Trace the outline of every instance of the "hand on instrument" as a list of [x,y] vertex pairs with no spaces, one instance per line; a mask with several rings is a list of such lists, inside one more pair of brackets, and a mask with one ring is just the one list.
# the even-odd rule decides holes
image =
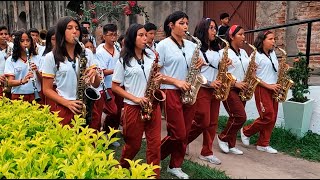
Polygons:
[[134,103],[138,104],[142,107],[144,107],[149,101],[146,97],[138,98],[138,97],[134,99]]
[[197,70],[198,69],[200,68],[204,65],[206,65],[206,64],[203,60],[202,58],[199,58],[197,61],[195,66]]
[[85,74],[84,79],[88,80],[86,82],[86,83],[91,84],[93,84],[95,80],[95,78],[97,74],[97,73],[96,69],[92,68],[87,69],[85,70]]
[[230,66],[230,64],[233,68],[234,67],[232,63],[232,60],[228,58],[226,65],[226,66]]
[[216,80],[212,82],[211,82],[210,86],[214,88],[215,89],[219,89],[221,87],[221,83],[222,84],[220,80]]
[[35,65],[32,61],[31,65],[31,69],[36,72],[38,71],[38,69],[36,65],[36,63]]
[[66,106],[71,112],[72,110],[72,113],[77,114],[81,114],[83,106],[83,105],[82,101],[78,100],[72,100],[68,101],[68,102]]
[[24,84],[29,83],[27,82],[31,79],[29,78],[33,78],[34,77],[32,72],[30,70],[27,75],[22,79],[22,83]]
[[186,91],[190,90],[191,86],[191,84],[186,82],[186,81],[177,80],[175,84],[175,86],[177,86],[180,90],[185,91]]
[[4,84],[6,80],[6,78],[4,74],[0,76],[0,84]]
[[244,90],[247,88],[247,84],[243,82],[235,82],[234,86],[239,89]]
[[165,81],[165,79],[162,74],[158,72],[155,76],[154,79],[156,85],[157,83],[157,85],[161,84],[164,79]]
[[267,87],[268,89],[273,91],[276,92],[279,90],[280,90],[281,86],[280,84],[269,84]]

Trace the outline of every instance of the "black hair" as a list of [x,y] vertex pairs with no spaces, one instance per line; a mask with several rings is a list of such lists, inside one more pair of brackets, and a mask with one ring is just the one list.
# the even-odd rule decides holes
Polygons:
[[274,32],[267,30],[269,31],[263,31],[259,32],[253,44],[257,49],[258,52],[260,53],[264,53],[263,48],[263,42],[266,38],[268,34],[272,34]]
[[103,33],[104,35],[107,34],[108,31],[115,32],[117,31],[117,25],[115,24],[107,24],[103,26]]
[[55,36],[55,29],[56,27],[54,26],[52,27],[50,27],[47,32],[46,37],[46,42],[45,49],[42,55],[43,56],[45,56],[48,52],[52,51],[53,47],[51,42],[51,38],[54,34]]
[[121,35],[120,35],[117,41],[120,45],[122,49],[122,43],[121,42],[125,37],[125,35],[123,34]]
[[0,31],[4,30],[8,30],[8,29],[5,25],[1,25],[0,27]]
[[[72,21],[75,21],[79,27],[80,29],[80,24],[79,24],[78,20],[70,16],[65,16],[58,19],[56,26],[55,32],[56,40],[56,45],[53,49],[53,51],[56,67],[57,65],[57,69],[59,69],[60,63],[65,61],[65,57],[67,57],[69,56],[67,50],[66,51],[65,33],[68,23]],[[77,56],[82,52],[82,50],[81,46],[77,43],[75,46],[75,48],[74,55]],[[79,41],[82,41],[82,33],[79,29],[80,33]]]
[[[135,51],[137,33],[140,29],[144,28],[143,25],[135,23],[133,24],[131,24],[127,30],[125,36],[125,41],[124,46],[121,51],[120,54],[120,58],[124,59],[123,60],[123,66],[125,69],[125,65],[131,67],[130,62],[131,58],[136,56]],[[149,57],[145,50],[143,48],[142,52],[148,57]]]
[[85,21],[81,22],[81,25],[86,24],[90,24],[88,25],[92,24],[88,21]]
[[39,30],[36,28],[30,28],[27,32],[29,33],[34,32],[39,34]]
[[202,46],[201,45],[201,50],[202,52],[206,52],[209,48],[209,46],[215,51],[217,51],[220,49],[218,43],[217,38],[215,38],[215,40],[209,42],[209,45],[208,43],[209,38],[208,36],[208,32],[211,22],[214,22],[215,26],[216,33],[217,31],[217,25],[215,21],[213,19],[209,18],[203,18],[197,25],[194,32],[194,36],[198,38],[201,42]]
[[[239,25],[237,25],[237,26],[233,32],[231,33],[233,34],[229,34],[229,32],[232,27],[231,25],[227,30],[225,34],[225,40],[227,40],[228,41],[230,46],[231,46],[231,36],[235,36],[238,31],[239,33],[240,29],[243,29],[243,27]],[[224,42],[222,45],[222,48],[226,46]]]
[[23,34],[27,34],[28,38],[30,41],[30,48],[29,50],[30,56],[33,55],[37,55],[37,54],[34,47],[32,38],[30,32],[22,31],[17,31],[15,34],[15,36],[13,44],[14,44],[12,54],[12,61],[15,62],[19,59],[20,56],[21,58],[21,52],[22,50],[20,45],[21,39]]
[[149,22],[145,24],[144,27],[146,30],[148,32],[152,30],[157,30],[157,26],[154,24]]
[[227,17],[230,17],[228,13],[223,13],[221,14],[220,15],[220,20],[221,20]]
[[185,13],[181,11],[176,11],[174,12],[168,16],[167,17],[164,22],[164,30],[166,34],[166,38],[167,37],[171,36],[171,27],[170,29],[169,24],[171,21],[174,25],[175,23],[175,22],[182,18],[184,18],[189,19],[186,13]]

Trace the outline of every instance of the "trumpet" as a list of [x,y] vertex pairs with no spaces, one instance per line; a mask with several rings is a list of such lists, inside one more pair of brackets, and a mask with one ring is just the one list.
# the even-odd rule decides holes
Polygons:
[[29,72],[30,70],[33,74],[33,78],[31,78],[34,90],[35,101],[37,102],[41,101],[41,97],[39,95],[38,90],[36,86],[36,78],[37,76],[35,71],[33,69],[32,71],[31,64],[32,66],[31,62],[32,64],[30,57],[29,51],[28,48],[25,48],[26,53],[27,57],[28,66]]

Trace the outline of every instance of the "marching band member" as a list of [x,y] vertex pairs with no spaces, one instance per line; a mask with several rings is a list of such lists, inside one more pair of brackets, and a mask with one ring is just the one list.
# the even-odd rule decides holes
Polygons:
[[188,138],[188,143],[190,143],[195,139],[203,132],[203,143],[201,152],[199,158],[214,164],[221,164],[221,162],[213,153],[212,149],[213,143],[217,128],[219,115],[220,101],[213,96],[214,90],[220,88],[221,81],[216,79],[218,71],[218,65],[221,58],[218,52],[219,50],[219,45],[215,38],[217,31],[217,25],[215,21],[210,18],[203,18],[196,27],[194,32],[194,36],[200,40],[202,44],[201,50],[207,63],[210,65],[206,66],[203,66],[201,70],[202,75],[203,75],[208,79],[208,83],[200,88],[195,105],[197,107],[195,116]]
[[[108,133],[110,132],[109,127],[116,129],[118,129],[120,124],[121,112],[123,105],[123,98],[117,94],[113,93],[111,89],[113,73],[116,63],[119,59],[120,55],[120,48],[115,43],[117,39],[117,26],[114,24],[107,24],[103,26],[103,38],[105,42],[97,48],[96,57],[100,64],[104,74],[104,83],[108,93],[112,99],[109,101],[104,103],[103,113],[107,115],[102,121],[102,129]],[[117,147],[121,145],[117,142],[115,142],[111,144]]]
[[[59,19],[56,26],[56,45],[52,51],[46,54],[42,70],[43,82],[43,91],[45,95],[56,103],[56,107],[52,108],[56,111],[60,111],[58,116],[64,118],[60,123],[64,125],[70,124],[74,114],[80,114],[83,106],[83,102],[79,100],[76,100],[77,96],[76,91],[78,84],[77,75],[79,72],[79,56],[82,51],[82,47],[76,42],[74,38],[78,38],[81,42],[82,35],[80,31],[80,25],[78,21],[71,17],[67,16]],[[87,65],[84,79],[88,79],[96,89],[99,86],[100,82],[99,76],[94,68],[97,65],[94,61],[92,53],[86,50]],[[55,91],[53,87],[54,80],[57,87]]]
[[[247,69],[249,64],[249,58],[245,50],[242,49],[245,39],[244,30],[241,26],[237,25],[232,25],[227,31],[225,35],[226,39],[229,43],[230,46],[228,50],[228,58],[232,60],[232,66],[228,66],[228,72],[236,77],[236,81],[232,86],[229,93],[227,100],[223,101],[224,106],[229,115],[226,127],[217,137],[218,143],[221,150],[226,153],[232,153],[238,155],[242,155],[243,153],[241,150],[235,147],[236,141],[237,133],[241,128],[246,121],[247,117],[246,115],[245,108],[246,101],[241,101],[239,94],[240,89],[247,88],[247,84],[243,82],[245,75]],[[221,58],[223,55],[224,48],[219,51]],[[225,44],[222,45],[225,46]]]
[[[195,105],[183,104],[181,100],[182,91],[187,91],[191,89],[191,84],[186,82],[186,78],[191,64],[191,61],[196,45],[190,41],[183,38],[188,28],[188,17],[184,12],[176,11],[169,15],[164,22],[164,28],[167,38],[158,43],[156,50],[159,54],[159,64],[161,67],[160,72],[164,74],[165,79],[160,89],[165,89],[166,97],[164,108],[166,116],[168,135],[162,140],[161,147],[161,159],[164,159],[171,154],[170,163],[166,171],[180,178],[189,178],[189,176],[180,169],[183,162],[186,151],[186,147],[185,144],[187,140],[188,132],[191,126],[195,109]],[[196,64],[196,68],[200,68],[204,63],[200,57]]]
[[[41,58],[36,55],[31,35],[23,31],[18,31],[15,36],[14,42],[14,46],[13,51],[11,56],[6,60],[4,73],[8,79],[8,85],[12,87],[11,92],[11,99],[14,100],[19,99],[22,94],[23,96],[23,100],[26,101],[31,102],[37,98],[41,89],[41,76],[38,70],[38,68],[40,65]],[[42,100],[38,102],[41,104]]]
[[276,122],[278,110],[278,102],[272,97],[274,92],[278,91],[281,87],[280,84],[276,84],[278,76],[278,62],[276,54],[273,48],[275,43],[275,34],[271,31],[268,30],[260,32],[255,40],[254,45],[257,49],[255,60],[257,65],[256,75],[261,81],[257,86],[255,90],[255,96],[256,106],[260,116],[251,124],[246,126],[241,129],[241,139],[244,145],[249,145],[249,141],[251,136],[259,132],[259,137],[256,145],[257,150],[266,152],[271,153],[277,153],[277,150],[271,147],[269,144],[272,132]]
[[[125,144],[122,150],[122,153],[120,161],[121,166],[125,168],[130,168],[129,163],[124,159],[128,159],[132,160],[136,155],[140,149],[143,132],[145,132],[147,144],[146,156],[148,164],[152,163],[155,165],[160,165],[161,126],[161,115],[159,103],[153,104],[154,109],[152,113],[151,120],[146,121],[142,121],[140,112],[142,107],[149,102],[147,98],[144,95],[153,61],[154,61],[154,56],[148,55],[144,49],[146,42],[146,31],[141,24],[133,24],[127,29],[125,40],[125,45],[122,52],[121,50],[120,60],[118,60],[114,69],[114,74],[112,78],[112,90],[119,95],[124,98],[123,125],[123,133]],[[153,79],[159,83],[162,78],[161,74],[157,73]],[[156,169],[157,177],[160,178],[160,169]],[[121,86],[122,83],[124,86],[124,90]]]

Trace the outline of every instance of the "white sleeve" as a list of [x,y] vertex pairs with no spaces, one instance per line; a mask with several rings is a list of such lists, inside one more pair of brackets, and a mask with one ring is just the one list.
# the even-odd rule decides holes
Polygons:
[[163,45],[165,44],[160,42],[157,46],[156,49],[157,53],[158,52],[159,56],[159,60],[158,64],[160,65],[161,68],[164,64],[165,58],[164,59],[165,55],[165,47],[167,47]]
[[6,61],[5,63],[4,74],[9,75],[14,75],[14,68],[12,60],[12,56],[10,56]]
[[56,67],[54,57],[51,51],[50,53],[46,54],[42,64],[42,76],[45,77],[50,77],[54,78],[57,70]]
[[122,63],[120,62],[123,62],[122,59],[117,61],[115,66],[114,71],[112,78],[112,81],[117,83],[121,83],[120,84],[124,82],[124,73],[125,71]]

